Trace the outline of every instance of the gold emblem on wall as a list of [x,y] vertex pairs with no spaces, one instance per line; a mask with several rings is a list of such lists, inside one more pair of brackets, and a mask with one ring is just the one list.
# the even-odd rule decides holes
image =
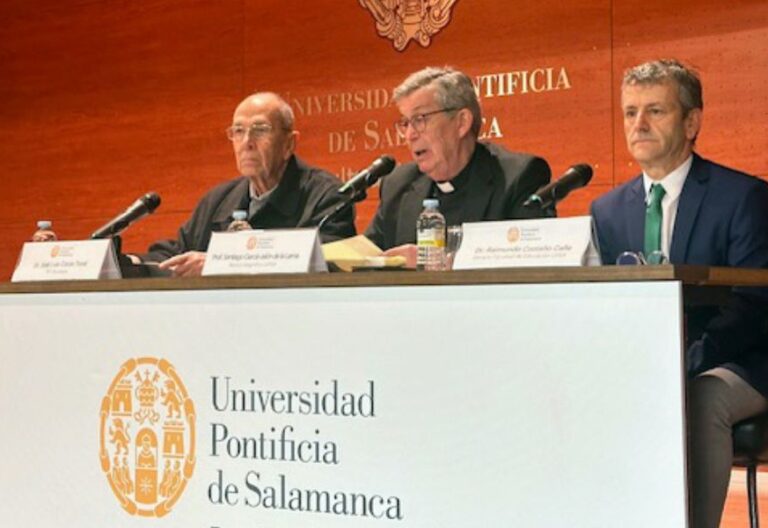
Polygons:
[[182,494],[193,472],[195,463],[195,414],[194,405],[174,367],[164,359],[145,357],[126,361],[121,367],[102,401],[100,416],[100,462],[110,487],[124,509],[130,514],[145,517],[162,517],[168,513]]
[[377,30],[380,36],[391,39],[396,50],[403,51],[412,38],[424,47],[428,47],[431,43],[431,38],[447,25],[450,21],[452,8],[457,0],[358,0],[361,6],[369,10],[375,19]]

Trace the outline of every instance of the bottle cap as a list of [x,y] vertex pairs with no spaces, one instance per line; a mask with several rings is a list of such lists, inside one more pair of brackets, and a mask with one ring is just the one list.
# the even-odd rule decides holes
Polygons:
[[50,229],[53,223],[49,220],[38,220],[36,226],[37,224],[37,228],[42,230],[46,229]]
[[423,200],[423,206],[426,208],[437,208],[439,204],[439,200],[434,198],[427,198]]
[[232,214],[232,218],[235,220],[245,220],[247,217],[247,212],[244,210],[234,210]]

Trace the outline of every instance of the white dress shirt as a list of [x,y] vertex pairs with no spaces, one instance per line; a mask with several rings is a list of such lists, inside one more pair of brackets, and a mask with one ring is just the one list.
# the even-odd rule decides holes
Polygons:
[[685,181],[692,164],[693,158],[691,154],[682,164],[660,180],[652,180],[644,171],[643,176],[643,180],[647,204],[650,197],[650,190],[651,184],[661,184],[665,191],[665,195],[662,199],[661,249],[666,257],[669,258],[671,242],[679,200]]

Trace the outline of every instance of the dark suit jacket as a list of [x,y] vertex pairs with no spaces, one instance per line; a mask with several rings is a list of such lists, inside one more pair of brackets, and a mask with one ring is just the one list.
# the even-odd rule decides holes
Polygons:
[[[282,179],[267,199],[266,204],[248,221],[255,229],[271,229],[316,226],[339,200],[336,192],[341,183],[336,177],[326,172],[306,165],[294,156],[289,161]],[[248,211],[249,200],[249,178],[240,177],[219,185],[207,193],[197,205],[191,217],[179,230],[177,239],[156,242],[149,249],[148,253],[140,257],[146,261],[160,261],[188,251],[206,251],[213,232],[225,231],[232,220],[232,212],[239,209]],[[355,236],[354,213],[351,209],[335,221],[326,223],[320,234],[324,242]]]
[[[683,186],[670,245],[670,263],[677,264],[758,268],[768,268],[768,184],[756,178],[711,162],[694,154],[692,166]],[[695,375],[714,366],[722,365],[738,373],[764,394],[768,395],[768,334],[766,330],[768,294],[764,288],[736,288],[728,306],[717,315],[707,311],[689,313],[689,336],[691,340],[701,337],[688,351],[688,374]],[[643,251],[646,198],[641,175],[592,202],[592,208],[603,264],[613,264],[622,251]]]
[[[549,182],[551,173],[545,160],[530,155],[510,152],[499,146],[479,142],[470,162],[472,171],[468,181],[468,197],[461,222],[473,222],[487,220],[499,220],[542,216],[539,210],[522,208],[522,203],[539,188]],[[429,177],[421,173],[414,162],[398,166],[392,173],[381,180],[379,207],[365,235],[381,248],[386,249],[416,241],[416,221],[423,208],[422,201],[429,196],[433,183]]]

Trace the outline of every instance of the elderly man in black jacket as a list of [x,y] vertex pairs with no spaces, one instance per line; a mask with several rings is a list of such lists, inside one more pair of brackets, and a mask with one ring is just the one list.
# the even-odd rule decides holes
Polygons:
[[[255,228],[262,229],[316,226],[338,201],[337,190],[341,183],[335,176],[305,164],[294,155],[298,134],[294,129],[294,116],[291,107],[275,93],[265,92],[251,95],[241,102],[235,110],[232,126],[227,129],[227,136],[231,140],[240,177],[217,186],[205,195],[195,209],[191,218],[180,228],[177,240],[167,240],[154,243],[141,258],[145,261],[162,261],[159,268],[171,271],[175,276],[197,276],[201,273],[212,232],[225,230],[232,220],[234,210],[248,210],[248,222]],[[324,225],[320,236],[326,241],[353,236],[355,232],[353,211],[349,210],[346,214]]]

